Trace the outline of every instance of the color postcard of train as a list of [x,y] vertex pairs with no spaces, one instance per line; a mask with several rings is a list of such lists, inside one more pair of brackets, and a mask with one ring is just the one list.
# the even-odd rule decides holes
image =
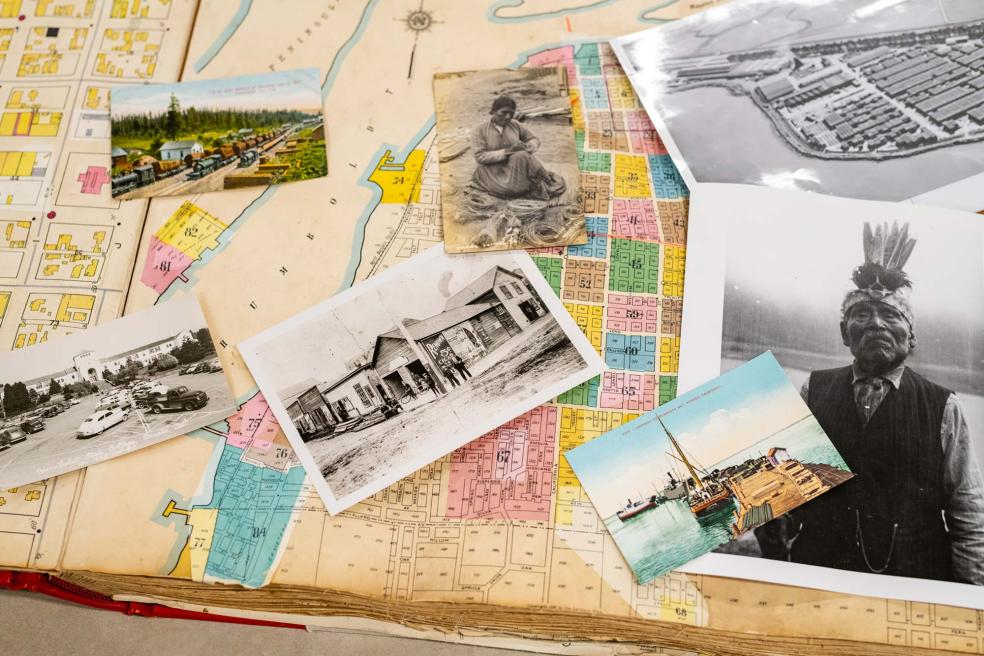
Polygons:
[[111,153],[112,197],[124,199],[190,194],[305,180],[327,175],[327,158],[319,72],[315,67],[280,72],[169,84],[148,85],[114,88],[111,99],[112,148]]

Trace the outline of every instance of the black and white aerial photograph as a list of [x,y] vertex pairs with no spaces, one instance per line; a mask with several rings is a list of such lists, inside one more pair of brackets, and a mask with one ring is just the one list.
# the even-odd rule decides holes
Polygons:
[[11,487],[37,481],[130,452],[225,419],[237,410],[208,328],[196,297],[171,301],[97,327],[0,355],[0,385],[2,421],[0,428],[0,487]]
[[456,253],[583,244],[587,242],[584,214],[579,194],[580,177],[566,67],[557,66],[511,70],[503,69],[442,73],[434,76],[434,91],[438,136],[444,235],[447,251]]
[[[812,191],[855,198],[896,201],[912,198],[984,172],[984,3],[964,0],[828,0],[751,0],[719,6],[673,24],[615,39],[612,46],[688,183],[727,182]],[[984,195],[977,184],[939,199],[944,205],[976,211],[984,208]]]
[[331,512],[335,514],[471,440],[598,374],[604,364],[529,258],[522,252],[485,253],[467,256],[446,255],[440,245],[315,306],[241,344],[241,353]]
[[681,385],[684,389],[712,374],[733,368],[770,349],[856,477],[828,495],[760,527],[731,546],[727,552],[790,564],[819,566],[852,573],[850,577],[811,575],[796,582],[861,594],[922,595],[924,601],[968,604],[968,594],[982,604],[984,580],[984,224],[979,215],[906,204],[879,203],[736,185],[708,185],[716,188],[694,200],[690,226],[691,245],[681,349]]

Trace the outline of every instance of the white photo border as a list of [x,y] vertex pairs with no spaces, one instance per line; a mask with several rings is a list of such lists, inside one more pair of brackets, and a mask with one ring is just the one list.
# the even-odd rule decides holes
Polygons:
[[[808,201],[822,209],[817,212],[829,216],[848,210],[871,221],[916,219],[937,221],[941,228],[954,219],[966,227],[978,219],[984,245],[984,218],[960,212],[902,203],[845,199],[806,192],[778,190],[748,185],[717,183],[701,183],[691,200],[681,337],[680,367],[678,377],[679,395],[720,374],[724,291],[729,229],[732,217],[743,212],[754,213],[766,197],[790,202],[789,220],[798,220],[795,209]],[[681,572],[761,581],[849,594],[984,609],[984,587],[968,584],[856,572],[754,557],[708,553],[677,569]]]
[[512,257],[532,285],[585,363],[585,368],[544,389],[523,403],[491,417],[448,449],[445,443],[420,453],[403,467],[377,479],[342,497],[336,497],[300,436],[272,382],[265,363],[256,351],[259,347],[291,330],[296,326],[401,278],[405,270],[436,264],[441,259],[475,258],[476,254],[448,254],[441,243],[414,256],[408,261],[392,267],[353,286],[240,343],[238,348],[250,371],[331,515],[336,515],[450,452],[590,379],[604,372],[604,362],[558,298],[526,251],[496,251],[479,255],[483,257]]

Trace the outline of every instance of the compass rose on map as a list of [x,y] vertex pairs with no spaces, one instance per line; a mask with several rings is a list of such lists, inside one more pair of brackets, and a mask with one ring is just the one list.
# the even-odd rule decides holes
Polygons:
[[404,23],[408,31],[414,32],[414,39],[409,62],[407,78],[412,78],[414,61],[418,40],[421,33],[428,32],[434,24],[440,23],[440,21],[435,21],[432,13],[424,8],[424,0],[421,1],[417,8],[408,12],[403,19],[397,19]]
[[403,20],[409,30],[416,32],[421,32],[428,31],[433,22],[433,18],[430,12],[424,10],[421,5],[421,8],[409,12]]

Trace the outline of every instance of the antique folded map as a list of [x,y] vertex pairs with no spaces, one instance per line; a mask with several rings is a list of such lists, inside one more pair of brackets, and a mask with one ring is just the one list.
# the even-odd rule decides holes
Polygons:
[[[189,293],[197,293],[240,407],[227,421],[104,464],[0,494],[0,566],[52,571],[95,590],[190,607],[301,614],[386,620],[467,636],[503,635],[570,640],[615,640],[758,653],[765,649],[814,654],[821,643],[847,653],[910,653],[915,646],[981,653],[984,637],[980,612],[676,573],[638,586],[562,455],[566,451],[675,397],[689,193],[606,40],[708,8],[708,0],[488,0],[477,4],[446,0],[296,0],[289,15],[274,1],[14,0],[0,4],[0,142],[3,240],[0,246],[0,344],[18,348]],[[569,75],[588,244],[530,252],[541,272],[606,364],[604,373],[425,467],[334,518],[324,510],[234,347],[237,343],[294,313],[441,240],[439,179],[431,79],[436,71],[563,64]],[[109,197],[107,92],[116,84],[177,81],[318,66],[328,132],[329,176],[296,184],[119,203]]]

